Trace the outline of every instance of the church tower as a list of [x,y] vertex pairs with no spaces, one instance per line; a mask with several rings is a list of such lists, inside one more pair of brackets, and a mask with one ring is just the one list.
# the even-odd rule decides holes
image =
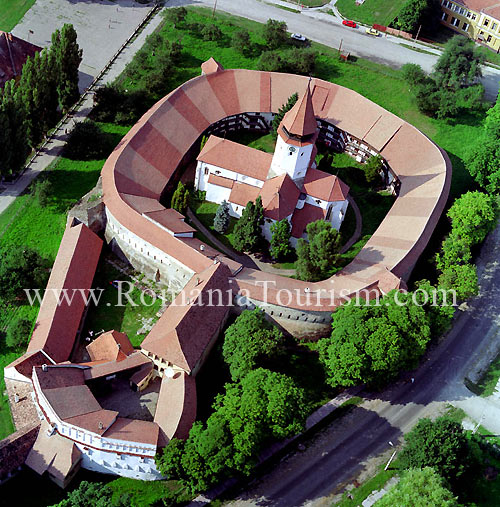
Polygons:
[[287,173],[294,181],[303,179],[311,162],[311,158],[317,135],[317,123],[314,113],[310,88],[309,83],[304,94],[297,102],[290,111],[286,113],[278,128],[278,137],[269,174],[269,178]]

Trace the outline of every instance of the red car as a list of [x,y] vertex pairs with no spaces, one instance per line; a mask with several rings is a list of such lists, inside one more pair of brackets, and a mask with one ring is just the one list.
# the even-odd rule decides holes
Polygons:
[[350,20],[343,20],[342,23],[344,25],[352,28],[356,28],[356,26],[357,26],[355,22]]

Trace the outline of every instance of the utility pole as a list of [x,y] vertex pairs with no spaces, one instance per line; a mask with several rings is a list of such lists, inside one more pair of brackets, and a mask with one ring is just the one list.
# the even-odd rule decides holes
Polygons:
[[213,11],[212,16],[212,18],[214,18],[216,10],[217,2],[217,0],[215,0],[214,3]]
[[420,25],[416,35],[415,40],[418,40],[419,36],[422,26],[423,25]]
[[340,55],[342,47],[343,39],[340,40],[339,51],[338,49]]

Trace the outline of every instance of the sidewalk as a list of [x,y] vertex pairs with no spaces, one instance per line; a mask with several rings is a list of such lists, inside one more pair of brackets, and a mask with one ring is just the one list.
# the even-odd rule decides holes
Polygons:
[[[67,119],[58,129],[47,143],[34,158],[22,175],[14,184],[7,184],[0,194],[0,213],[4,212],[38,175],[57,159],[66,143],[67,137],[66,130],[68,134],[76,123],[86,119],[93,106],[93,93],[85,93],[84,98],[71,119]],[[124,69],[126,64],[130,62],[135,54],[143,45],[147,36],[151,34],[161,21],[160,10],[153,17],[133,42],[124,49],[106,73],[96,84],[100,85],[111,83]]]

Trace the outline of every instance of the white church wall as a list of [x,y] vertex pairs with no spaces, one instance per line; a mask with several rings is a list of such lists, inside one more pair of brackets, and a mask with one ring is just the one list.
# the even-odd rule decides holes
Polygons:
[[212,184],[209,183],[207,186],[206,195],[206,200],[212,202],[220,204],[225,200],[228,201],[232,189]]
[[207,164],[200,161],[197,167],[195,179],[195,188],[201,191],[207,191],[209,175],[212,174],[230,179],[238,182],[247,184],[255,187],[262,188],[264,181],[248,176],[237,173],[211,164]]
[[271,168],[274,174],[279,175],[286,172],[293,179],[302,178],[305,176],[311,157],[314,144],[309,144],[302,147],[297,147],[287,144],[279,135],[278,137],[275,150],[272,161]]

